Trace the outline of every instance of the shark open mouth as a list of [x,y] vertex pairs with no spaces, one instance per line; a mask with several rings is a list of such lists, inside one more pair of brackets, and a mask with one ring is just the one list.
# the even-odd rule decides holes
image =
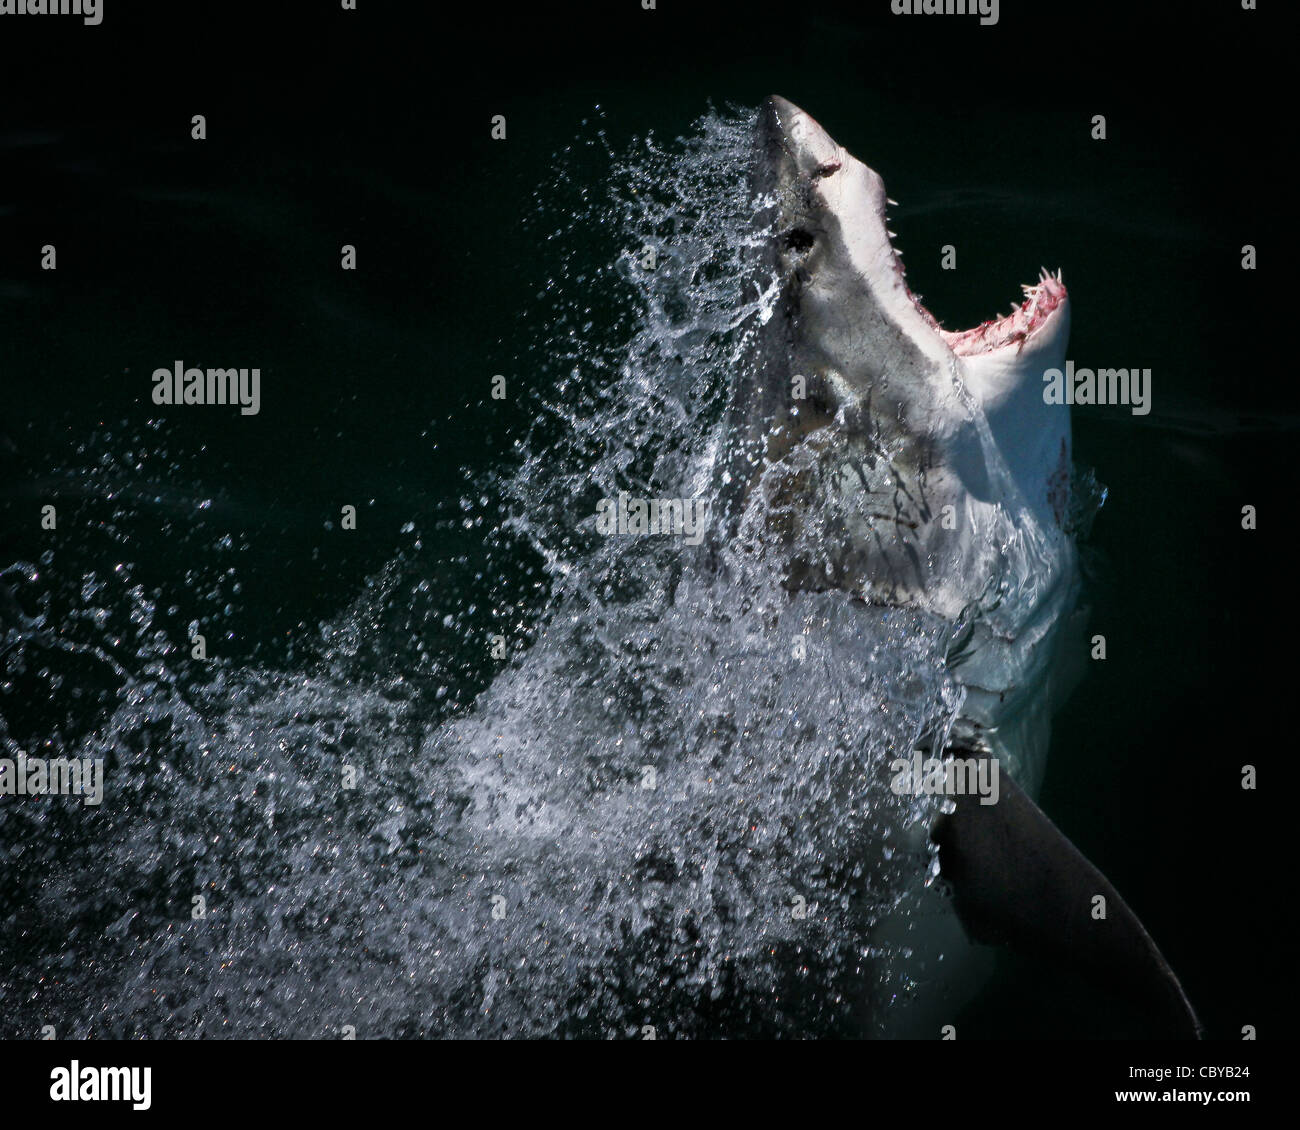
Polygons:
[[1046,323],[1049,317],[1065,299],[1067,292],[1059,272],[1055,275],[1041,268],[1038,283],[1022,286],[1024,297],[1021,303],[1013,305],[1011,313],[985,322],[969,330],[951,332],[937,327],[941,336],[956,356],[970,356],[990,352],[1011,344],[1021,345],[1036,331]]
[[907,284],[905,269],[897,249],[893,247],[893,233],[886,228],[899,278],[904,289],[917,311],[938,334],[956,357],[965,357],[988,353],[1013,344],[1019,348],[1044,325],[1066,298],[1068,293],[1060,272],[1052,273],[1041,267],[1038,282],[1022,286],[1023,300],[1013,305],[1010,313],[987,320],[972,329],[950,331],[945,329]]
[[986,321],[971,329],[951,331],[945,329],[907,284],[901,259],[895,248],[895,258],[905,291],[918,312],[932,326],[955,355],[961,357],[990,353],[1009,345],[1023,346],[1030,336],[1046,324],[1051,314],[1062,304],[1068,293],[1059,271],[1054,274],[1041,267],[1038,282],[1022,286],[1023,300],[1013,305],[1010,313]]
[[[906,272],[901,255],[893,242],[895,233],[889,230],[886,216],[882,210],[880,219],[893,254],[894,267],[903,288],[916,310],[937,333],[956,356],[965,357],[988,353],[1013,344],[1019,348],[1045,324],[1069,295],[1060,271],[1053,273],[1042,267],[1037,283],[1022,285],[1023,300],[1013,305],[1010,313],[987,320],[970,329],[953,331],[946,330],[907,283]],[[886,199],[885,204],[897,204],[891,199]]]

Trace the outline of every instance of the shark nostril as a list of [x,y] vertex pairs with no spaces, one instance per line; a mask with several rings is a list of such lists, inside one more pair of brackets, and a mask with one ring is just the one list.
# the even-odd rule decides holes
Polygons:
[[795,228],[786,233],[783,238],[783,245],[789,250],[804,252],[810,250],[815,241],[814,236],[808,230]]

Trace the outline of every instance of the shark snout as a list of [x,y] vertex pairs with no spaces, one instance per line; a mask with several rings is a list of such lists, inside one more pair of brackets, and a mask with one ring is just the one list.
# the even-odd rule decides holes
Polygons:
[[839,170],[844,162],[844,152],[812,117],[789,101],[774,94],[766,100],[760,110],[759,127],[760,138],[774,164],[785,166],[788,174],[813,178],[828,176]]

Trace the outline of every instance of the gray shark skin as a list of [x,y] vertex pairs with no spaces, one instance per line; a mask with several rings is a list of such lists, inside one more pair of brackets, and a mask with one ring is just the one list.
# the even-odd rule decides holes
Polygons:
[[[718,536],[778,563],[791,593],[840,590],[869,605],[907,606],[944,618],[955,626],[949,665],[967,697],[943,754],[996,758],[1004,772],[1003,796],[992,806],[961,796],[933,832],[956,909],[971,940],[1019,943],[1086,971],[1148,1014],[1160,1034],[1200,1035],[1200,1025],[1176,978],[1143,926],[1110,884],[1036,806],[1053,710],[1077,679],[1081,619],[1075,545],[1066,526],[1070,467],[1070,409],[1044,403],[1042,373],[1063,363],[1069,328],[1069,297],[1060,278],[1044,272],[1010,315],[958,334],[943,330],[909,290],[885,225],[887,199],[881,177],[838,146],[808,114],[777,96],[760,109],[753,183],[772,235],[761,270],[780,287],[773,315],[763,329],[761,362],[732,387]],[[1094,919],[1095,896],[1105,897],[1106,918]],[[935,941],[935,952],[952,945],[952,935]]]

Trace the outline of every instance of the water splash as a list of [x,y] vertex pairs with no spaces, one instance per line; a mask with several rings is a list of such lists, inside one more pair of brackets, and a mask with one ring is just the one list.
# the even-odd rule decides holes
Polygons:
[[[0,842],[8,887],[0,911],[0,1031],[17,1036],[51,1022],[65,1036],[285,1036],[556,1035],[849,1034],[876,1031],[884,1005],[911,984],[902,949],[873,940],[874,929],[938,871],[926,836],[933,802],[889,790],[889,762],[947,732],[961,699],[944,670],[947,626],[914,611],[865,608],[836,593],[789,595],[768,562],[738,554],[720,571],[672,537],[601,537],[594,518],[600,497],[698,497],[716,483],[724,450],[723,405],[737,371],[758,363],[754,344],[776,291],[755,269],[757,203],[747,187],[751,116],[710,114],[677,144],[647,140],[615,154],[600,131],[567,154],[528,222],[555,266],[527,317],[534,425],[510,469],[471,483],[507,515],[489,546],[493,561],[524,571],[540,561],[545,599],[511,614],[528,640],[476,701],[474,605],[436,611],[416,561],[399,555],[352,607],[294,646],[291,662],[185,664],[182,625],[158,624],[166,598],[132,583],[129,564],[54,591],[30,563],[3,574],[16,611],[4,617],[4,754],[15,755],[16,705],[35,677],[57,697],[85,694],[80,706],[22,725],[23,744],[105,758],[109,795],[92,811],[70,798],[0,799]],[[238,569],[210,578],[212,606],[225,609]],[[580,166],[595,156],[606,163],[602,191]]]

